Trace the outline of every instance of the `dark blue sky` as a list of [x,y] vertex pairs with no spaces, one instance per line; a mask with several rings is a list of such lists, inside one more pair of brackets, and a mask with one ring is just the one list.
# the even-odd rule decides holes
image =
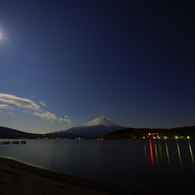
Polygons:
[[195,60],[194,56],[195,46],[195,31],[194,2],[190,1],[181,2],[177,1],[140,1],[76,0],[59,0],[55,1],[43,0],[20,0],[16,1],[2,0],[0,8],[0,30],[1,34],[0,47],[0,125],[33,132],[48,132],[65,129],[88,121],[99,116],[103,115],[122,125],[133,127],[171,127],[195,124]]

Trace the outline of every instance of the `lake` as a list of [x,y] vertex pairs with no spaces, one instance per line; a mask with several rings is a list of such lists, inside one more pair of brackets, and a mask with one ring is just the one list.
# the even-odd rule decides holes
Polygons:
[[[19,161],[36,166],[60,172],[67,174],[118,185],[122,186],[126,186],[137,189],[148,190],[154,192],[160,192],[164,194],[191,194],[195,194],[194,186],[195,180],[195,158],[194,154],[195,150],[195,140],[125,140],[121,141],[115,140],[27,140],[27,144],[9,145],[0,144],[0,156],[9,157],[16,159]],[[1,142],[5,140],[0,140]]]

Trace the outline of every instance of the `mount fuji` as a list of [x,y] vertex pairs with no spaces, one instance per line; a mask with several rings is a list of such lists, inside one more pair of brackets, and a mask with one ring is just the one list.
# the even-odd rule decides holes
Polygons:
[[55,132],[51,134],[55,134],[64,136],[69,134],[72,137],[91,138],[100,138],[107,134],[120,129],[125,128],[124,126],[120,125],[115,123],[109,119],[103,116],[101,116],[84,124],[78,125],[74,127],[67,130]]

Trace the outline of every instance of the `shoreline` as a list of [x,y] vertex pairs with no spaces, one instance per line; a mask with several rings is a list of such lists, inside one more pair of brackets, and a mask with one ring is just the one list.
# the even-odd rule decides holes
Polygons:
[[90,180],[60,173],[26,164],[9,158],[0,157],[0,194],[27,194],[31,195],[36,194],[61,194],[72,195],[76,194],[83,195],[88,195],[92,194],[95,195],[118,194],[140,195],[145,194],[153,194],[155,193],[150,193],[139,190],[122,187]]

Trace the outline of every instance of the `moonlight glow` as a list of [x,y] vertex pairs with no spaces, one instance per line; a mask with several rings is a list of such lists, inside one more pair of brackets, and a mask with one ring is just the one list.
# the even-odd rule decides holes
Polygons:
[[3,34],[0,30],[0,40],[4,39],[3,38]]

